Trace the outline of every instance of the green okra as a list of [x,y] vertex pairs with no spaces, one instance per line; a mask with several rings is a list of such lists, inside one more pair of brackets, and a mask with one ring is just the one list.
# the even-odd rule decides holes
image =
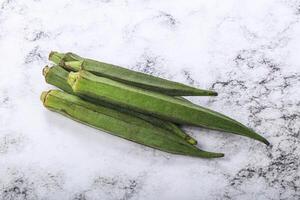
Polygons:
[[240,123],[224,115],[206,108],[187,102],[178,99],[173,97],[127,85],[104,77],[96,76],[86,71],[81,70],[80,72],[69,72],[68,81],[75,93],[111,103],[125,108],[132,109],[138,112],[142,112],[165,120],[180,124],[185,124],[198,126],[237,134],[255,139],[268,145],[269,143],[266,139]]
[[[56,64],[58,64],[64,59],[65,59],[66,54],[64,53],[62,53],[51,51],[48,58],[50,60]],[[71,61],[70,59],[69,61]]]
[[[131,114],[135,116],[145,120],[156,126],[167,130],[177,135],[181,138],[182,138],[189,143],[193,145],[196,145],[198,141],[186,133],[175,124],[171,122],[159,119],[155,117],[147,115],[140,113],[127,109],[122,109],[119,107],[118,106],[118,110],[122,111],[126,113]],[[115,107],[114,105],[113,107]]]
[[50,67],[46,66],[43,69],[43,76],[45,77],[45,81],[50,84],[55,86],[62,90],[71,94],[73,94],[73,91],[71,87],[67,83],[67,79],[69,72],[59,66],[54,66]]
[[215,153],[203,151],[183,141],[177,140],[178,135],[171,134],[167,131],[154,126],[150,124],[148,126],[144,126],[144,121],[136,117],[119,112],[119,111],[85,101],[79,97],[57,90],[51,90],[43,93],[42,92],[41,99],[45,107],[53,111],[57,112],[82,123],[96,128],[112,134],[134,142],[170,153],[197,157],[210,158],[222,157],[225,155],[221,153]]
[[[93,103],[95,103],[114,109],[118,110],[127,114],[129,114],[135,116],[144,120],[150,123],[155,126],[162,128],[171,132],[177,135],[181,138],[182,138],[189,143],[195,145],[197,144],[197,141],[182,130],[176,125],[171,122],[166,121],[150,116],[140,113],[114,105],[108,103],[103,101],[99,101],[88,97],[82,97],[85,99]],[[43,70],[43,74],[47,83],[51,84],[73,95],[73,91],[71,87],[67,82],[67,80],[69,72],[59,66],[55,66],[51,67],[46,66]]]
[[69,53],[63,54],[56,52],[51,52],[49,56],[49,60],[53,61],[54,63],[62,65],[65,68],[72,71],[86,70],[96,75],[108,78],[131,85],[153,91],[159,92],[167,95],[176,96],[217,96],[217,93],[213,91],[200,89],[176,82],[164,79],[147,74],[131,70],[118,66],[94,60],[90,59],[86,59],[79,56],[73,53]]

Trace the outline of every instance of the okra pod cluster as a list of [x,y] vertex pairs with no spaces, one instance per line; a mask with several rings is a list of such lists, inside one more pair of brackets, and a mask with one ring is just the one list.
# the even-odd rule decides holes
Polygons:
[[82,123],[131,141],[163,151],[176,154],[206,158],[210,158],[223,157],[224,154],[203,151],[196,146],[197,141],[180,128],[181,125],[190,125],[232,133],[248,137],[262,142],[268,145],[269,143],[266,139],[241,123],[225,115],[192,103],[180,96],[215,96],[218,94],[213,91],[200,89],[179,83],[131,70],[118,66],[82,57],[72,53],[67,53],[51,52],[48,59],[56,64],[51,67],[46,66],[43,70],[46,82],[57,87],[64,91],[54,90],[42,93],[41,99],[45,107]]
[[[154,125],[164,129],[168,130],[181,137],[189,143],[193,145],[197,144],[197,141],[193,138],[180,129],[179,127],[171,122],[162,120],[161,119],[150,116],[140,113],[136,112],[132,110],[123,108],[116,105],[110,104],[109,102],[101,101],[91,98],[87,96],[84,96],[78,95],[90,102],[111,108],[119,111],[125,113],[135,116],[144,120]],[[43,74],[45,78],[46,82],[57,87],[62,90],[67,92],[71,94],[74,94],[72,88],[67,82],[69,72],[59,66],[54,66],[50,67],[46,66],[43,70]]]

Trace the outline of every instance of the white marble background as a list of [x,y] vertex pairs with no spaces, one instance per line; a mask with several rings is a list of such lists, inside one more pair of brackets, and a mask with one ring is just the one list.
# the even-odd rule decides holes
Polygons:
[[[127,199],[186,199],[190,200],[213,199],[300,199],[300,194],[300,92],[300,0],[210,0],[194,1],[167,0],[163,1],[147,0],[88,0],[84,1],[8,0],[0,0],[0,190],[0,199],[8,200],[23,199],[88,199]],[[226,153],[223,159],[208,160],[172,155],[141,146],[79,124],[47,110],[42,105],[39,99],[40,92],[52,88],[43,81],[41,70],[48,62],[47,57],[51,50],[72,51],[84,56],[98,59],[173,80],[200,87],[213,89],[219,92],[219,96],[211,98],[203,97],[190,98],[195,102],[222,112],[248,125],[267,138],[272,143],[271,147],[243,137],[195,128],[185,129],[199,140],[199,145],[202,149]]]

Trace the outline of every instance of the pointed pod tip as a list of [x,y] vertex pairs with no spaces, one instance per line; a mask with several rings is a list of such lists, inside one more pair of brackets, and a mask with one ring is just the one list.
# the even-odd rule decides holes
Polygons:
[[270,145],[270,142],[266,139],[265,138],[261,141],[268,146]]
[[219,157],[224,157],[226,155],[223,153],[219,153]]
[[188,95],[182,95],[185,96],[218,96],[218,93],[214,91],[210,90],[207,90],[197,89],[195,90],[191,93]]
[[223,153],[218,153],[210,152],[210,158],[220,158],[225,156],[225,154]]
[[252,132],[251,133],[248,137],[252,138],[261,142],[267,145],[268,147],[270,144],[270,142],[265,138],[259,134],[255,132],[251,129],[248,129]]
[[210,94],[210,96],[218,96],[218,93],[213,91],[211,91]]
[[201,150],[200,151],[198,155],[198,157],[207,158],[219,158],[224,157],[225,154],[223,153],[210,152]]

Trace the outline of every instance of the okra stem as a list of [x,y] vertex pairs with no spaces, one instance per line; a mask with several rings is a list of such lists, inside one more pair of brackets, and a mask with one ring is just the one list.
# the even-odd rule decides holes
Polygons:
[[65,55],[64,53],[54,52],[56,51],[51,51],[49,55],[49,60],[57,64],[61,62]]

